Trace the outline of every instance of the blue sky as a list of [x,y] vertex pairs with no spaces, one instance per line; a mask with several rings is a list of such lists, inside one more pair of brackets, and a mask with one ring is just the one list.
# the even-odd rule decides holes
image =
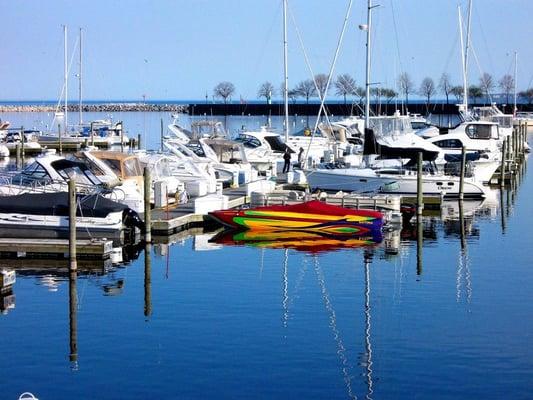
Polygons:
[[[80,1],[0,0],[3,24],[1,47],[3,59],[0,65],[0,100],[56,99],[61,89],[63,77],[63,23],[69,27],[69,53],[76,41],[79,27],[84,29],[84,98],[89,99],[140,99],[144,93],[148,99],[205,99],[206,92],[211,99],[213,86],[224,80],[233,82],[237,90],[234,98],[255,99],[261,83],[269,79],[278,89],[283,79],[282,36],[282,0],[138,0],[124,1],[102,0]],[[466,0],[373,0],[380,5],[374,12],[372,81],[393,88],[400,70],[408,71],[417,86],[424,77],[430,76],[437,82],[443,71],[449,72],[454,83],[460,84],[460,51],[458,29],[457,4],[466,10]],[[470,70],[471,82],[476,84],[481,71],[490,72],[497,80],[507,73],[513,73],[514,50],[519,52],[518,73],[519,91],[532,84],[533,49],[531,45],[533,5],[532,0],[474,0],[472,23],[472,41],[476,56],[471,57]],[[348,4],[348,0],[289,0],[289,6],[315,73],[328,72]],[[360,84],[364,83],[365,34],[356,27],[366,21],[366,1],[354,0],[349,23],[335,73],[350,73]],[[289,87],[310,76],[292,21],[289,17]],[[77,99],[77,54],[70,73],[69,98]]]

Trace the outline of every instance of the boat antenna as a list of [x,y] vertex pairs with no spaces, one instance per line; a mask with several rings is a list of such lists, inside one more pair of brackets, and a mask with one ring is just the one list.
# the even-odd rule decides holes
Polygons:
[[283,36],[284,66],[284,120],[285,142],[289,141],[288,140],[289,130],[289,117],[288,94],[288,65],[287,58],[288,60],[287,37],[287,0],[283,0]]

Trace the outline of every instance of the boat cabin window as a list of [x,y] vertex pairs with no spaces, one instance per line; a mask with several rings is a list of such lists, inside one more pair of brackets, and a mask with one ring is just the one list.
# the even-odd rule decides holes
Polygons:
[[235,140],[242,143],[245,147],[252,148],[256,148],[261,146],[261,144],[260,140],[253,136],[248,135],[244,134],[239,134]]
[[285,143],[283,143],[283,142],[279,136],[265,136],[265,139],[270,146],[273,151],[278,152],[284,152],[286,147],[287,147]]
[[462,148],[462,143],[460,140],[456,139],[447,139],[445,140],[441,140],[434,142],[435,145],[441,148]]
[[466,126],[466,134],[472,139],[491,139],[492,135],[491,134],[492,129],[492,125],[472,124]]
[[112,159],[101,159],[101,161],[105,163],[118,177],[122,177],[121,167],[120,160]]

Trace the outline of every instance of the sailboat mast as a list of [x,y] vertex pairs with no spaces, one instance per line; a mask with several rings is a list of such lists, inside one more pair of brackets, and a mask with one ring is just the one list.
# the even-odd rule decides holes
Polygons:
[[65,92],[64,101],[64,131],[67,132],[68,130],[68,112],[67,108],[68,88],[68,69],[67,38],[67,26],[65,25],[63,26],[64,34],[64,88]]
[[[469,0],[468,12],[467,17],[467,23],[466,42],[465,55],[464,59],[465,83],[467,86],[468,78],[468,59],[470,43],[471,18],[472,4],[472,0]],[[466,85],[466,89],[467,91],[465,94],[465,98],[468,99],[468,88]],[[467,101],[469,100],[466,100],[465,107],[465,113],[467,110]]]
[[366,33],[367,33],[366,38],[366,89],[365,120],[365,129],[369,129],[370,104],[370,78],[371,56],[370,48],[371,34],[371,20],[372,0],[368,0],[367,20]]
[[82,29],[80,26],[79,31],[79,125],[81,126],[83,122],[82,113]]
[[460,35],[461,53],[461,61],[463,80],[463,103],[464,111],[466,111],[468,106],[468,96],[467,77],[466,73],[465,52],[463,36],[463,27],[462,16],[460,6],[458,6],[459,30]]
[[288,98],[288,65],[287,58],[288,60],[287,39],[287,0],[283,0],[283,30],[284,52],[284,119],[285,137],[285,141],[288,142],[289,126],[289,121]]
[[517,53],[515,50],[515,59],[514,78],[514,102],[513,115],[516,116],[517,108]]

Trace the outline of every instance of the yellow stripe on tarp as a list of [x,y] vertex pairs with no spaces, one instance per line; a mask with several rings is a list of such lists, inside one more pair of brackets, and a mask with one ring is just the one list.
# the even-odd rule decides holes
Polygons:
[[317,219],[326,221],[345,220],[351,222],[370,221],[374,219],[373,217],[353,215],[346,215],[342,216],[338,215],[337,216],[316,214],[294,212],[276,211],[258,211],[246,210],[245,215],[255,216],[272,217],[284,218],[299,219]]

